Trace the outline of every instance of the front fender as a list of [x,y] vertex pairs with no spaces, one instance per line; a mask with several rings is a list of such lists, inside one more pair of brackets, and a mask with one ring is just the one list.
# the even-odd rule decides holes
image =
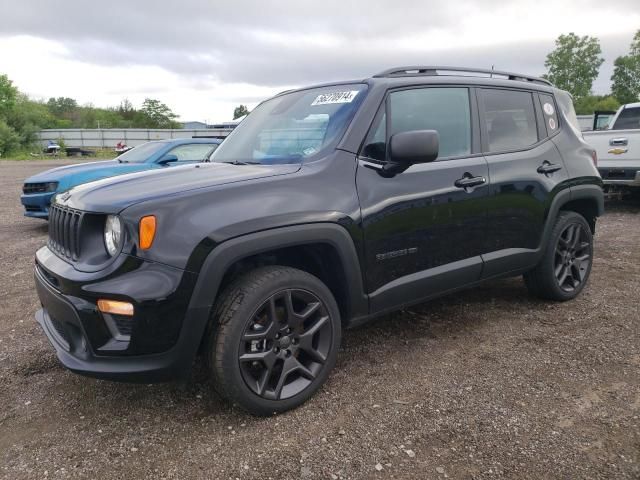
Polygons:
[[213,249],[206,258],[201,268],[191,301],[190,306],[196,309],[211,308],[219,292],[220,285],[225,274],[234,263],[244,258],[271,250],[314,243],[325,243],[331,246],[338,252],[349,290],[347,297],[350,302],[351,317],[366,315],[368,311],[368,300],[364,291],[362,274],[358,257],[352,238],[344,227],[329,223],[310,223],[267,230],[236,237],[220,244]]

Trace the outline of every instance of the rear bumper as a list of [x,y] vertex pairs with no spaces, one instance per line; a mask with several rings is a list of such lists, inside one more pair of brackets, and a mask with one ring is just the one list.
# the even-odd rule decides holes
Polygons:
[[20,198],[22,204],[25,208],[24,215],[28,217],[41,218],[48,219],[48,211],[51,201],[51,199],[56,192],[48,192],[44,193],[27,194],[29,195],[22,194]]
[[[99,283],[88,281],[71,293],[62,293],[61,288],[68,290],[67,280],[56,277],[37,263],[34,274],[36,289],[43,308],[36,313],[36,320],[54,348],[58,358],[65,367],[76,373],[96,378],[118,381],[145,383],[175,380],[187,376],[195,357],[209,312],[190,309],[181,315],[176,302],[163,301],[160,309],[173,311],[173,321],[178,322],[179,334],[168,349],[155,353],[143,353],[151,336],[156,334],[160,342],[167,333],[162,329],[163,319],[155,310],[145,309],[142,303],[130,298],[136,307],[136,313],[132,320],[136,323],[130,333],[130,340],[115,334],[105,326],[106,320],[96,307],[94,297],[82,298],[82,291],[94,289]],[[136,337],[143,339],[142,345],[135,343]],[[128,281],[124,274],[122,282],[126,285]],[[100,296],[110,296],[103,290]],[[59,279],[59,288],[53,285]]]
[[598,168],[599,172],[605,185],[621,185],[635,187],[640,187],[640,167],[628,168],[630,167],[624,167],[618,168],[609,167],[605,168]]

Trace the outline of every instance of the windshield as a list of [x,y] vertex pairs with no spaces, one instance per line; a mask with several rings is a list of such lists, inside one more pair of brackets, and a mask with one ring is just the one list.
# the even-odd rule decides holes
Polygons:
[[212,156],[210,161],[242,164],[276,164],[299,163],[322,154],[335,146],[341,137],[365,95],[367,86],[362,84],[338,85],[293,92],[275,97],[262,103],[244,120],[235,129],[224,141]]
[[124,163],[143,163],[151,156],[167,145],[163,142],[149,142],[138,146],[117,157],[117,160]]

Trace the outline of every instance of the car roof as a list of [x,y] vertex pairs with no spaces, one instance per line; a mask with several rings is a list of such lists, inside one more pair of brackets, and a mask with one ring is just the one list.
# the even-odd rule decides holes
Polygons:
[[407,67],[395,67],[363,79],[324,83],[280,92],[277,96],[288,93],[318,88],[363,83],[372,86],[383,85],[388,88],[416,85],[441,84],[454,84],[459,85],[509,87],[532,89],[551,93],[556,89],[548,80],[538,77],[517,73],[474,68],[443,66],[409,66]]

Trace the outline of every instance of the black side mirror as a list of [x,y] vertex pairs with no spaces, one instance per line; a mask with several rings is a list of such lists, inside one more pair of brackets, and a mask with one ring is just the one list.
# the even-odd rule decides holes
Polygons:
[[166,165],[170,163],[177,162],[178,162],[178,158],[176,155],[172,154],[166,154],[165,156],[160,159],[158,163],[161,165]]
[[384,168],[385,172],[391,174],[400,173],[413,164],[431,162],[437,159],[439,151],[439,135],[437,131],[433,130],[414,130],[399,133],[392,135],[389,142],[389,161]]

